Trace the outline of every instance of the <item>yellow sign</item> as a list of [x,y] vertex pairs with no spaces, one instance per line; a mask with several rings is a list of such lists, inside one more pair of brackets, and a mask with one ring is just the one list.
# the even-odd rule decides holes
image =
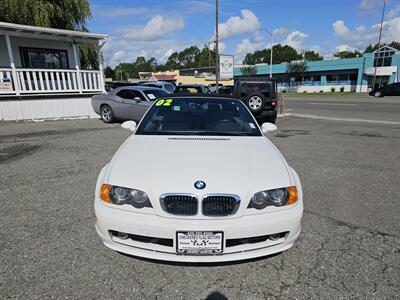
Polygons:
[[157,101],[155,105],[158,106],[171,106],[171,104],[173,101],[173,99],[161,99]]

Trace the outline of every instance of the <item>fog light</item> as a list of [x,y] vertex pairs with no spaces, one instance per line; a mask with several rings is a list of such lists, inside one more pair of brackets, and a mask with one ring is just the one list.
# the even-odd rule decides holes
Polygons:
[[281,233],[276,233],[278,234],[273,234],[269,236],[269,239],[273,241],[279,240],[279,239],[283,237],[283,234]]
[[117,235],[117,237],[124,240],[129,238],[129,234],[127,233],[122,232],[118,232]]

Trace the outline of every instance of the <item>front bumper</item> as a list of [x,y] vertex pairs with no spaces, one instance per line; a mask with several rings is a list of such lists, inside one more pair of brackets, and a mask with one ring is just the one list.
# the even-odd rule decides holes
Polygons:
[[[168,218],[155,215],[138,213],[112,208],[101,203],[101,200],[95,199],[96,229],[105,246],[117,251],[131,255],[160,260],[182,262],[219,262],[241,260],[260,257],[284,251],[291,247],[300,234],[303,209],[301,200],[292,207],[278,212],[250,215],[226,219],[209,219],[203,220]],[[176,243],[175,239],[177,231],[224,231],[224,254],[203,256],[195,255],[181,255],[176,253]],[[169,239],[173,241],[171,246],[128,239],[124,240],[110,234],[110,230],[148,237]],[[226,247],[226,239],[242,239],[288,232],[285,236],[277,240],[267,240],[255,243],[249,243]]]

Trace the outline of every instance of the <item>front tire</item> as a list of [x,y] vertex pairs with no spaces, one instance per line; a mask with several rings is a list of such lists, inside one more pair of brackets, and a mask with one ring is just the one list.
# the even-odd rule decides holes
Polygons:
[[108,123],[112,123],[116,120],[115,119],[112,108],[108,105],[103,105],[101,108],[101,113],[100,113],[102,121],[105,123],[110,124]]
[[374,97],[382,97],[382,93],[379,91],[378,91],[374,93]]

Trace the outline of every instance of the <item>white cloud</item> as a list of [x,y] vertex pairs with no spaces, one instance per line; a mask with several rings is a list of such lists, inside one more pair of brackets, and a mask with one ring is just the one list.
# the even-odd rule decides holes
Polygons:
[[[239,62],[242,61],[247,53],[253,53],[254,51],[272,47],[272,41],[269,35],[260,33],[256,31],[251,39],[247,38],[243,39],[236,47],[235,54],[235,61]],[[280,42],[276,40],[280,37],[285,39],[282,44],[291,46],[297,50],[297,51],[306,50],[306,48],[304,44],[307,39],[310,36],[300,31],[291,31],[285,28],[281,27],[272,31],[275,39],[275,44]],[[311,48],[318,53],[322,53],[322,48],[318,45]]]
[[110,8],[106,7],[108,8],[95,9],[95,13],[96,11],[98,16],[107,17],[120,17],[134,15],[142,14],[146,12],[146,8],[142,7],[122,7]]
[[309,48],[310,51],[313,51],[321,55],[325,54],[324,53],[324,49],[319,45],[315,45]]
[[125,29],[123,36],[125,38],[133,38],[137,40],[147,41],[151,41],[165,36],[173,32],[184,29],[184,22],[182,18],[166,18],[162,16],[158,15],[150,19],[144,27],[140,28],[135,28]]
[[115,52],[114,52],[111,58],[111,61],[118,61],[122,59],[126,56],[126,54],[124,50],[119,50]]
[[272,31],[272,34],[277,37],[282,37],[288,35],[290,32],[290,30],[284,27],[279,27]]
[[352,52],[357,49],[354,49],[356,48],[350,46],[346,44],[341,44],[335,47],[335,48],[337,52],[348,51]]
[[244,8],[241,12],[241,16],[235,16],[231,17],[225,22],[219,25],[219,36],[221,40],[228,39],[232,37],[254,32],[258,31],[262,26],[256,15],[251,11]]
[[302,32],[296,30],[288,34],[285,40],[284,39],[284,44],[286,44],[296,49],[297,51],[304,50],[304,44],[305,40],[310,36]]
[[[367,45],[372,44],[376,44],[378,41],[380,26],[380,24],[373,25],[369,28],[363,26],[359,26],[352,30],[345,24],[343,20],[338,20],[332,24],[335,35],[341,39],[344,44],[347,44],[352,47],[363,50]],[[400,36],[400,17],[396,17],[383,22],[382,39],[382,43],[389,43],[393,41],[397,41]]]
[[159,58],[158,60],[159,62],[164,64],[165,63],[166,63],[169,57],[170,56],[171,56],[174,51],[171,47],[170,49],[167,50],[164,55]]
[[262,48],[263,48],[261,43],[249,40],[250,39],[243,39],[237,46],[235,52],[236,55],[244,55],[248,53],[251,53]]
[[154,57],[160,63],[164,63],[173,52],[181,50],[196,43],[196,41],[185,41],[183,42],[172,39],[160,39],[152,41],[138,41],[134,39],[127,39],[120,36],[115,36],[109,40],[103,49],[104,56],[106,64],[113,67],[122,62],[134,62],[138,56],[143,56],[148,59]]
[[251,39],[244,38],[236,47],[235,52],[235,63],[241,63],[247,53],[253,53],[254,51],[263,49],[271,47],[272,43],[266,43],[267,39],[264,35],[260,35],[257,31],[253,36],[253,38]]
[[256,42],[262,42],[266,40],[266,35],[264,34],[260,31],[256,31],[253,36],[253,40]]
[[170,35],[179,30],[184,29],[184,23],[182,18],[167,18],[160,16],[155,16],[148,21],[145,25],[131,28],[120,28],[113,33],[103,49],[105,61],[108,65],[114,66],[122,62],[133,62],[139,56],[143,56],[148,59],[154,57],[158,61],[164,63],[171,53],[175,51],[179,51],[190,45],[197,44],[197,41],[192,40],[188,41],[184,41],[173,39]]
[[388,13],[388,17],[391,18],[395,17],[396,16],[400,13],[400,4],[397,4],[396,6],[391,9]]
[[369,10],[376,7],[376,6],[381,5],[383,4],[383,0],[362,0],[359,5],[360,9],[365,10]]
[[188,13],[204,13],[212,11],[216,8],[215,7],[213,3],[197,0],[185,0],[185,12]]

